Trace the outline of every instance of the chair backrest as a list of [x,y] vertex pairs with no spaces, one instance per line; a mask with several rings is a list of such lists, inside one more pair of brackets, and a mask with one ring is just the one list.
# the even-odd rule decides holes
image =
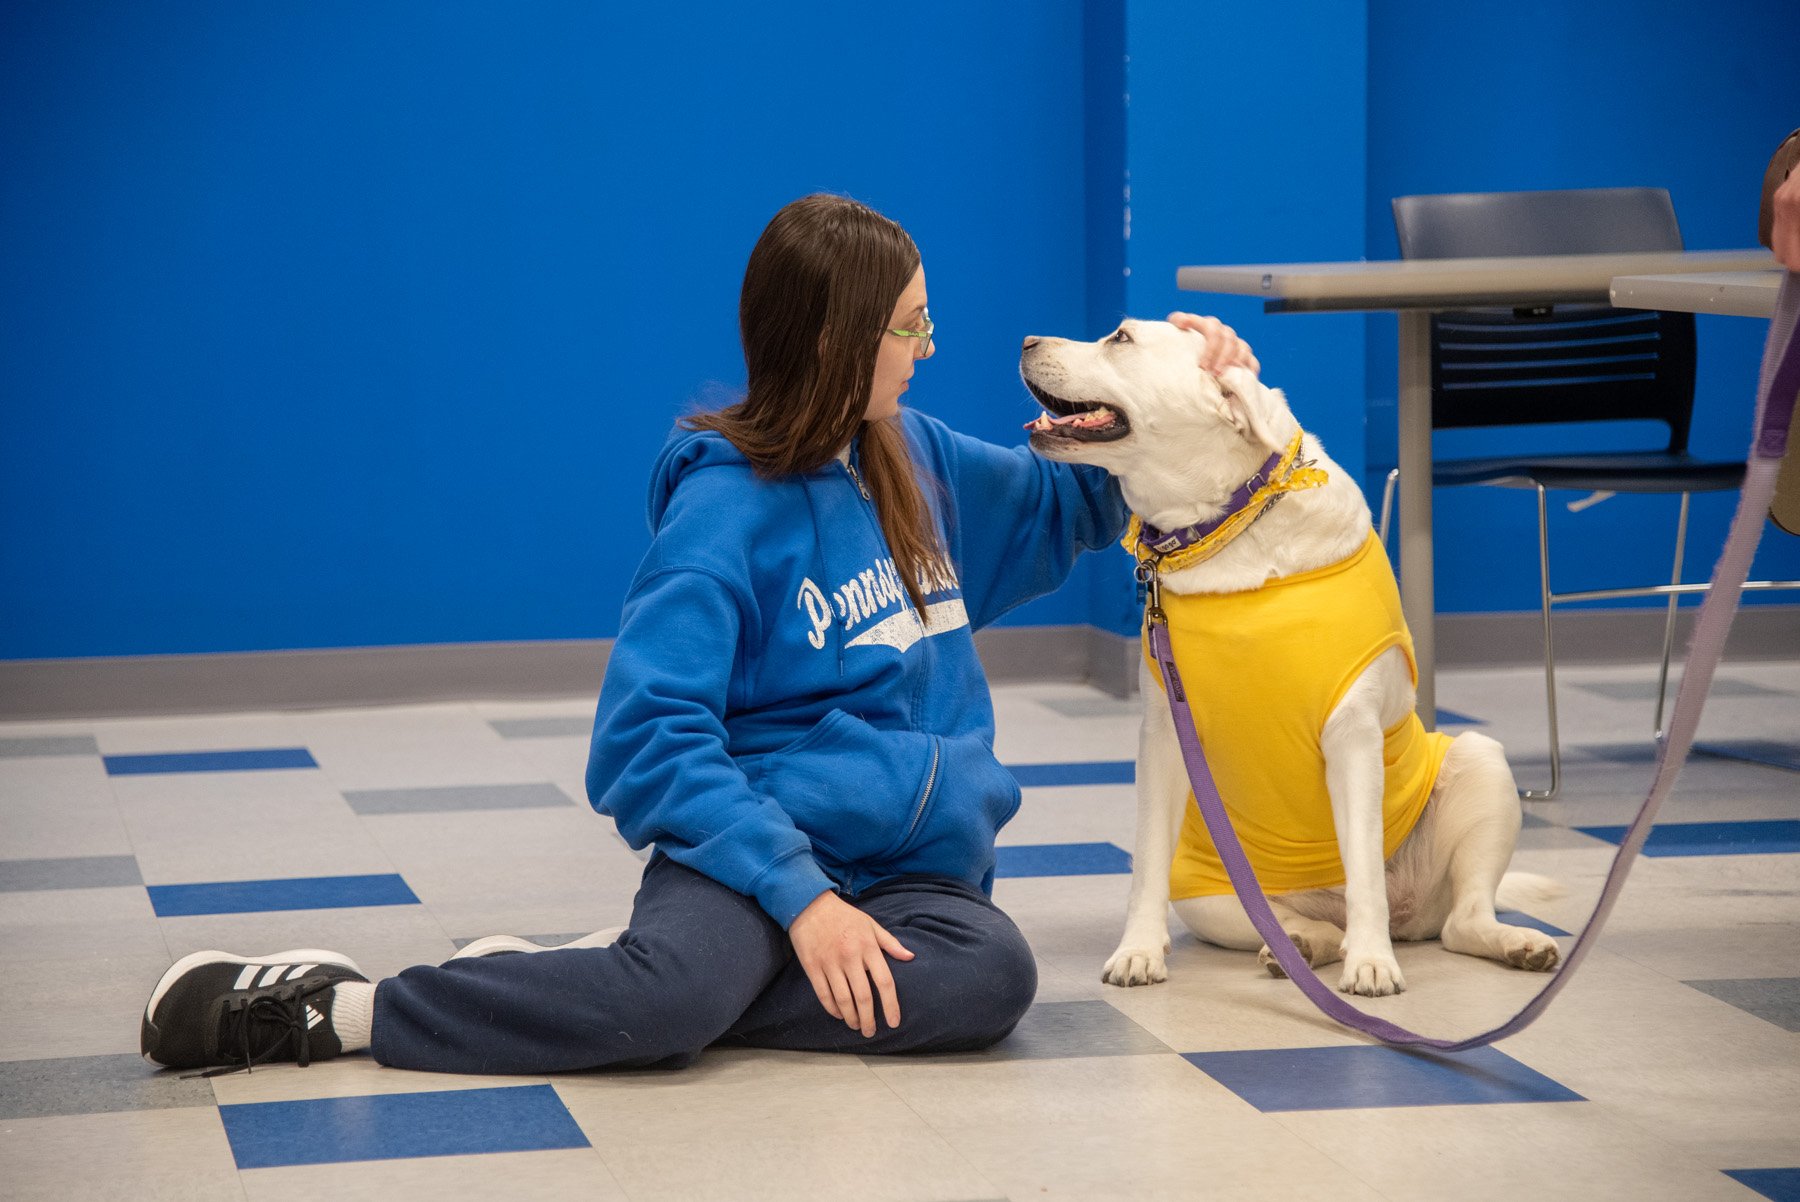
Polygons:
[[[1693,399],[1695,344],[1693,315],[1581,305],[1527,310],[1488,310],[1434,314],[1432,321],[1433,426],[1443,428],[1652,419],[1670,427],[1669,452],[1686,449]],[[1394,198],[1392,206],[1403,258],[1485,257],[1682,250],[1681,234],[1666,190],[1647,187],[1534,192],[1427,195]]]
[[1680,251],[1685,249],[1668,191],[1658,188],[1615,188],[1550,191],[1422,195],[1393,198],[1392,205],[1402,258],[1416,259]]

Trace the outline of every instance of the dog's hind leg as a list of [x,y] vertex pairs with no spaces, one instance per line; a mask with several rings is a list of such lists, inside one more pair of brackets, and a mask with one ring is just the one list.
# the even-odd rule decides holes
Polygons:
[[[1344,930],[1328,916],[1332,911],[1341,917],[1344,903],[1336,891],[1316,891],[1309,893],[1269,898],[1271,909],[1296,947],[1315,969],[1341,960]],[[1206,942],[1235,950],[1258,950],[1260,963],[1274,975],[1283,976],[1266,944],[1235,895],[1225,894],[1180,899],[1173,902],[1174,911],[1192,933]],[[1295,903],[1308,910],[1316,910],[1320,913],[1302,913]],[[1305,904],[1316,899],[1317,905]]]
[[1432,804],[1437,810],[1432,833],[1434,859],[1448,866],[1452,899],[1441,932],[1443,946],[1452,951],[1495,959],[1529,971],[1550,971],[1560,962],[1560,950],[1552,937],[1537,930],[1500,923],[1495,916],[1494,899],[1515,847],[1522,818],[1515,783],[1500,744],[1476,731],[1459,734],[1447,751]]
[[1255,951],[1264,946],[1262,937],[1252,924],[1242,905],[1233,894],[1219,894],[1178,899],[1172,903],[1174,911],[1191,933],[1203,941],[1232,950]]
[[[1342,922],[1345,916],[1345,901],[1341,890],[1331,889],[1270,897],[1271,908],[1290,939],[1314,970],[1344,960],[1347,937]],[[1272,976],[1287,977],[1266,945],[1259,952],[1259,962]]]

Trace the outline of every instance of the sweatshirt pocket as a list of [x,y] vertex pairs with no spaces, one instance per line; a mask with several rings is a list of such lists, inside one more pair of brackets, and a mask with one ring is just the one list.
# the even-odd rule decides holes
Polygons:
[[894,873],[937,873],[955,876],[974,883],[985,882],[995,863],[995,834],[1017,813],[1022,795],[1016,780],[995,758],[989,745],[977,736],[963,736],[938,739],[934,783],[929,797],[902,843],[884,858],[883,868]]
[[908,839],[933,801],[940,750],[936,737],[918,732],[881,730],[841,710],[833,710],[802,737],[766,758],[759,789],[773,797],[820,853],[842,865],[881,860]]

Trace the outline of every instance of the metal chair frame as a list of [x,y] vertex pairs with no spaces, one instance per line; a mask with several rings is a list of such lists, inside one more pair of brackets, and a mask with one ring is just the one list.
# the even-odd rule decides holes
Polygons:
[[[1550,761],[1550,785],[1544,790],[1522,789],[1521,796],[1529,800],[1551,800],[1559,794],[1561,782],[1560,742],[1555,677],[1555,655],[1551,612],[1554,604],[1659,596],[1668,598],[1660,662],[1653,737],[1662,739],[1667,687],[1680,599],[1683,595],[1708,593],[1711,583],[1681,583],[1691,493],[1682,492],[1670,584],[1556,593],[1550,588],[1547,487],[1533,482],[1537,499],[1540,580]],[[1389,470],[1384,485],[1377,534],[1385,550],[1399,469]],[[1800,581],[1746,581],[1744,590],[1800,590]]]
[[[1566,324],[1547,306],[1513,311],[1510,322],[1471,313],[1433,317],[1432,338],[1433,427],[1475,427],[1648,418],[1665,422],[1671,432],[1664,456],[1674,476],[1663,489],[1652,482],[1661,465],[1647,465],[1633,478],[1629,464],[1608,465],[1605,456],[1539,459],[1508,455],[1491,462],[1461,460],[1459,484],[1483,483],[1535,488],[1537,494],[1540,580],[1550,755],[1550,788],[1521,792],[1532,801],[1555,798],[1562,783],[1551,610],[1555,604],[1667,595],[1655,726],[1660,739],[1680,595],[1707,591],[1709,584],[1681,584],[1691,491],[1733,488],[1732,469],[1741,480],[1742,465],[1703,463],[1686,455],[1693,397],[1694,325],[1689,314],[1632,314],[1600,307]],[[1681,250],[1684,244],[1668,191],[1655,187],[1449,194],[1395,197],[1392,206],[1402,259]],[[1624,492],[1682,491],[1670,584],[1557,593],[1550,587],[1547,489],[1554,487],[1608,490],[1615,478]],[[1507,359],[1508,332],[1542,321],[1547,341],[1515,341],[1513,348],[1530,352],[1524,361]],[[1381,531],[1384,544],[1398,471],[1390,472],[1383,496]],[[1747,589],[1800,589],[1800,581],[1756,581]],[[1439,338],[1441,318],[1451,318],[1458,344],[1453,348]],[[1583,339],[1563,342],[1576,353],[1561,359],[1555,342],[1560,338]],[[1541,378],[1546,371],[1576,378]]]

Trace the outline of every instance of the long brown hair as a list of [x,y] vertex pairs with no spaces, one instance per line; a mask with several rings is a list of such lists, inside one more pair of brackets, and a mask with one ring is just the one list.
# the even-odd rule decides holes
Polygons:
[[769,478],[813,471],[830,461],[861,429],[861,471],[901,581],[922,618],[925,611],[923,578],[939,579],[943,550],[897,418],[865,423],[880,342],[897,301],[920,265],[919,251],[898,223],[847,197],[815,193],[784,206],[768,224],[751,252],[740,296],[740,331],[748,377],[745,399],[719,410],[683,418],[684,427],[719,431],[746,456],[759,476]]

